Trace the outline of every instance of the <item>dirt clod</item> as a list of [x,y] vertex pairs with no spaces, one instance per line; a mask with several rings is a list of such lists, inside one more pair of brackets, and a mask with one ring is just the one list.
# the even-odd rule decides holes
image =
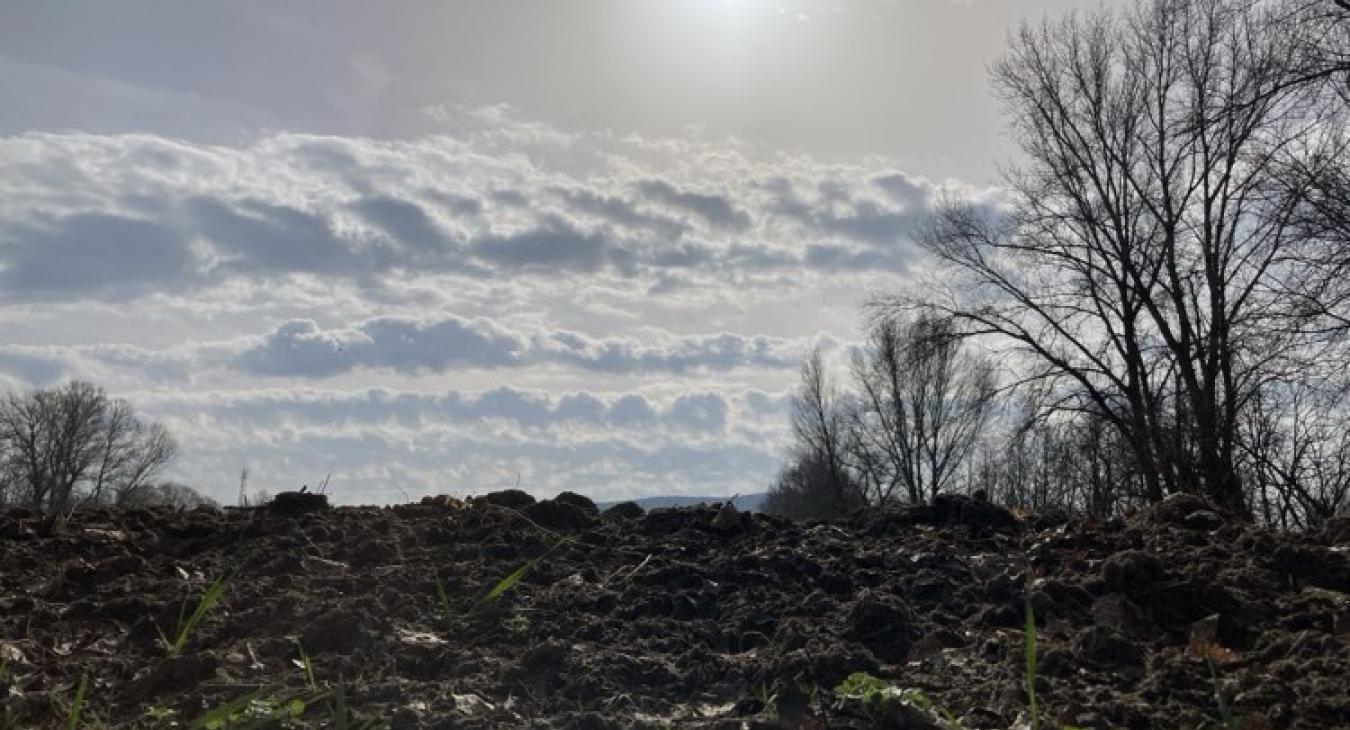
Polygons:
[[[1243,728],[1350,728],[1350,558],[1340,521],[1308,534],[1282,534],[1234,523],[1201,501],[1178,498],[1128,520],[1093,523],[1015,515],[990,502],[952,495],[928,504],[867,512],[836,523],[804,525],[716,506],[645,511],[629,503],[600,514],[579,495],[540,500],[510,489],[475,500],[448,499],[391,508],[334,508],[293,516],[267,511],[183,512],[152,510],[76,512],[60,532],[41,538],[28,511],[0,512],[0,651],[5,718],[15,727],[58,727],[80,676],[88,677],[86,712],[119,728],[154,713],[180,727],[258,687],[274,698],[309,692],[302,653],[323,689],[342,684],[353,717],[382,718],[400,730],[528,728],[832,728],[921,727],[949,714],[973,728],[1010,728],[1026,722],[1024,601],[1035,606],[1040,664],[1035,686],[1044,727],[1219,727],[1215,678]],[[864,671],[918,707],[879,714],[832,694],[839,682]],[[169,657],[160,632],[173,633],[214,579],[230,575],[222,600],[193,628],[180,656]],[[299,727],[332,726],[320,701],[296,720]],[[501,595],[483,595],[526,565]]]

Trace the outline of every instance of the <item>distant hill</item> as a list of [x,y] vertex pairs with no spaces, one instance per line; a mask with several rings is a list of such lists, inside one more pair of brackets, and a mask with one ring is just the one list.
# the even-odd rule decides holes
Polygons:
[[[602,510],[621,501],[632,501],[647,510],[662,508],[697,505],[702,504],[720,504],[729,500],[730,496],[713,497],[703,496],[656,496],[639,499],[598,502],[597,506]],[[758,512],[768,493],[738,494],[734,499],[734,506],[738,509],[743,511]]]

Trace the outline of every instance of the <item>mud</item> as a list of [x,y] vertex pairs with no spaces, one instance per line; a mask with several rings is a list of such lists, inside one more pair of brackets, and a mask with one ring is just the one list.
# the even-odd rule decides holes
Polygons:
[[[1220,728],[1218,690],[1243,728],[1346,728],[1350,726],[1350,528],[1342,519],[1318,534],[1282,535],[1231,520],[1202,504],[1177,499],[1131,519],[1095,524],[1047,516],[1022,519],[989,504],[950,496],[931,506],[883,510],[833,524],[799,524],[712,507],[651,511],[624,504],[602,513],[579,494],[538,502],[519,492],[465,502],[448,498],[392,508],[345,508],[278,514],[261,511],[89,511],[54,525],[27,511],[0,512],[0,727],[61,727],[84,677],[83,715],[107,727],[179,727],[243,696],[236,720],[277,714],[265,727],[337,727],[336,712],[395,728],[711,728],[1030,727],[1023,626],[1029,601],[1037,628],[1036,695],[1042,727]],[[843,679],[864,670],[908,699],[877,704],[832,693]],[[189,633],[180,653],[165,648],[210,582],[225,577],[223,597]],[[527,561],[524,577],[493,600],[483,598]]]

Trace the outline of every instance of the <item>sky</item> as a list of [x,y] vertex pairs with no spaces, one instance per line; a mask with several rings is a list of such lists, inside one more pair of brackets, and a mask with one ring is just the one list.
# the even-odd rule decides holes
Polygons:
[[910,237],[940,195],[996,206],[1000,165],[1014,158],[986,73],[1018,22],[1096,5],[1086,0],[569,0],[565,2],[86,2],[8,2],[0,7],[0,257],[0,390],[46,387],[74,377],[94,382],[170,428],[181,447],[168,475],[232,504],[245,466],[251,491],[293,489],[329,478],[328,492],[338,503],[387,503],[516,486],[541,496],[568,489],[606,500],[665,494],[724,495],[764,491],[791,443],[787,409],[802,358],[816,346],[839,355],[860,338],[861,304],[871,295],[904,288],[925,265]]

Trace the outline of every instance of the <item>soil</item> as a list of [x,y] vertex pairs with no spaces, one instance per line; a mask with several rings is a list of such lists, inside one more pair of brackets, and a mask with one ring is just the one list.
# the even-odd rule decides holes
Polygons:
[[[1223,726],[1220,700],[1241,728],[1348,728],[1350,717],[1350,526],[1343,517],[1316,534],[1279,534],[1234,520],[1198,501],[1178,497],[1130,519],[1097,524],[1044,515],[1020,517],[988,503],[944,496],[935,505],[874,511],[835,523],[799,524],[714,506],[650,511],[623,504],[601,513],[579,494],[538,502],[520,491],[463,501],[445,497],[400,507],[268,511],[86,511],[55,522],[18,509],[0,515],[0,727],[63,727],[83,677],[82,715],[99,727],[182,727],[275,715],[264,727],[357,727],[361,720],[392,728],[1030,728],[1024,624],[1029,601],[1036,626],[1035,694],[1041,727],[1205,728]],[[186,635],[180,652],[166,649],[213,580],[225,578],[223,596]],[[867,672],[892,690],[869,702],[833,690],[854,672]]]

